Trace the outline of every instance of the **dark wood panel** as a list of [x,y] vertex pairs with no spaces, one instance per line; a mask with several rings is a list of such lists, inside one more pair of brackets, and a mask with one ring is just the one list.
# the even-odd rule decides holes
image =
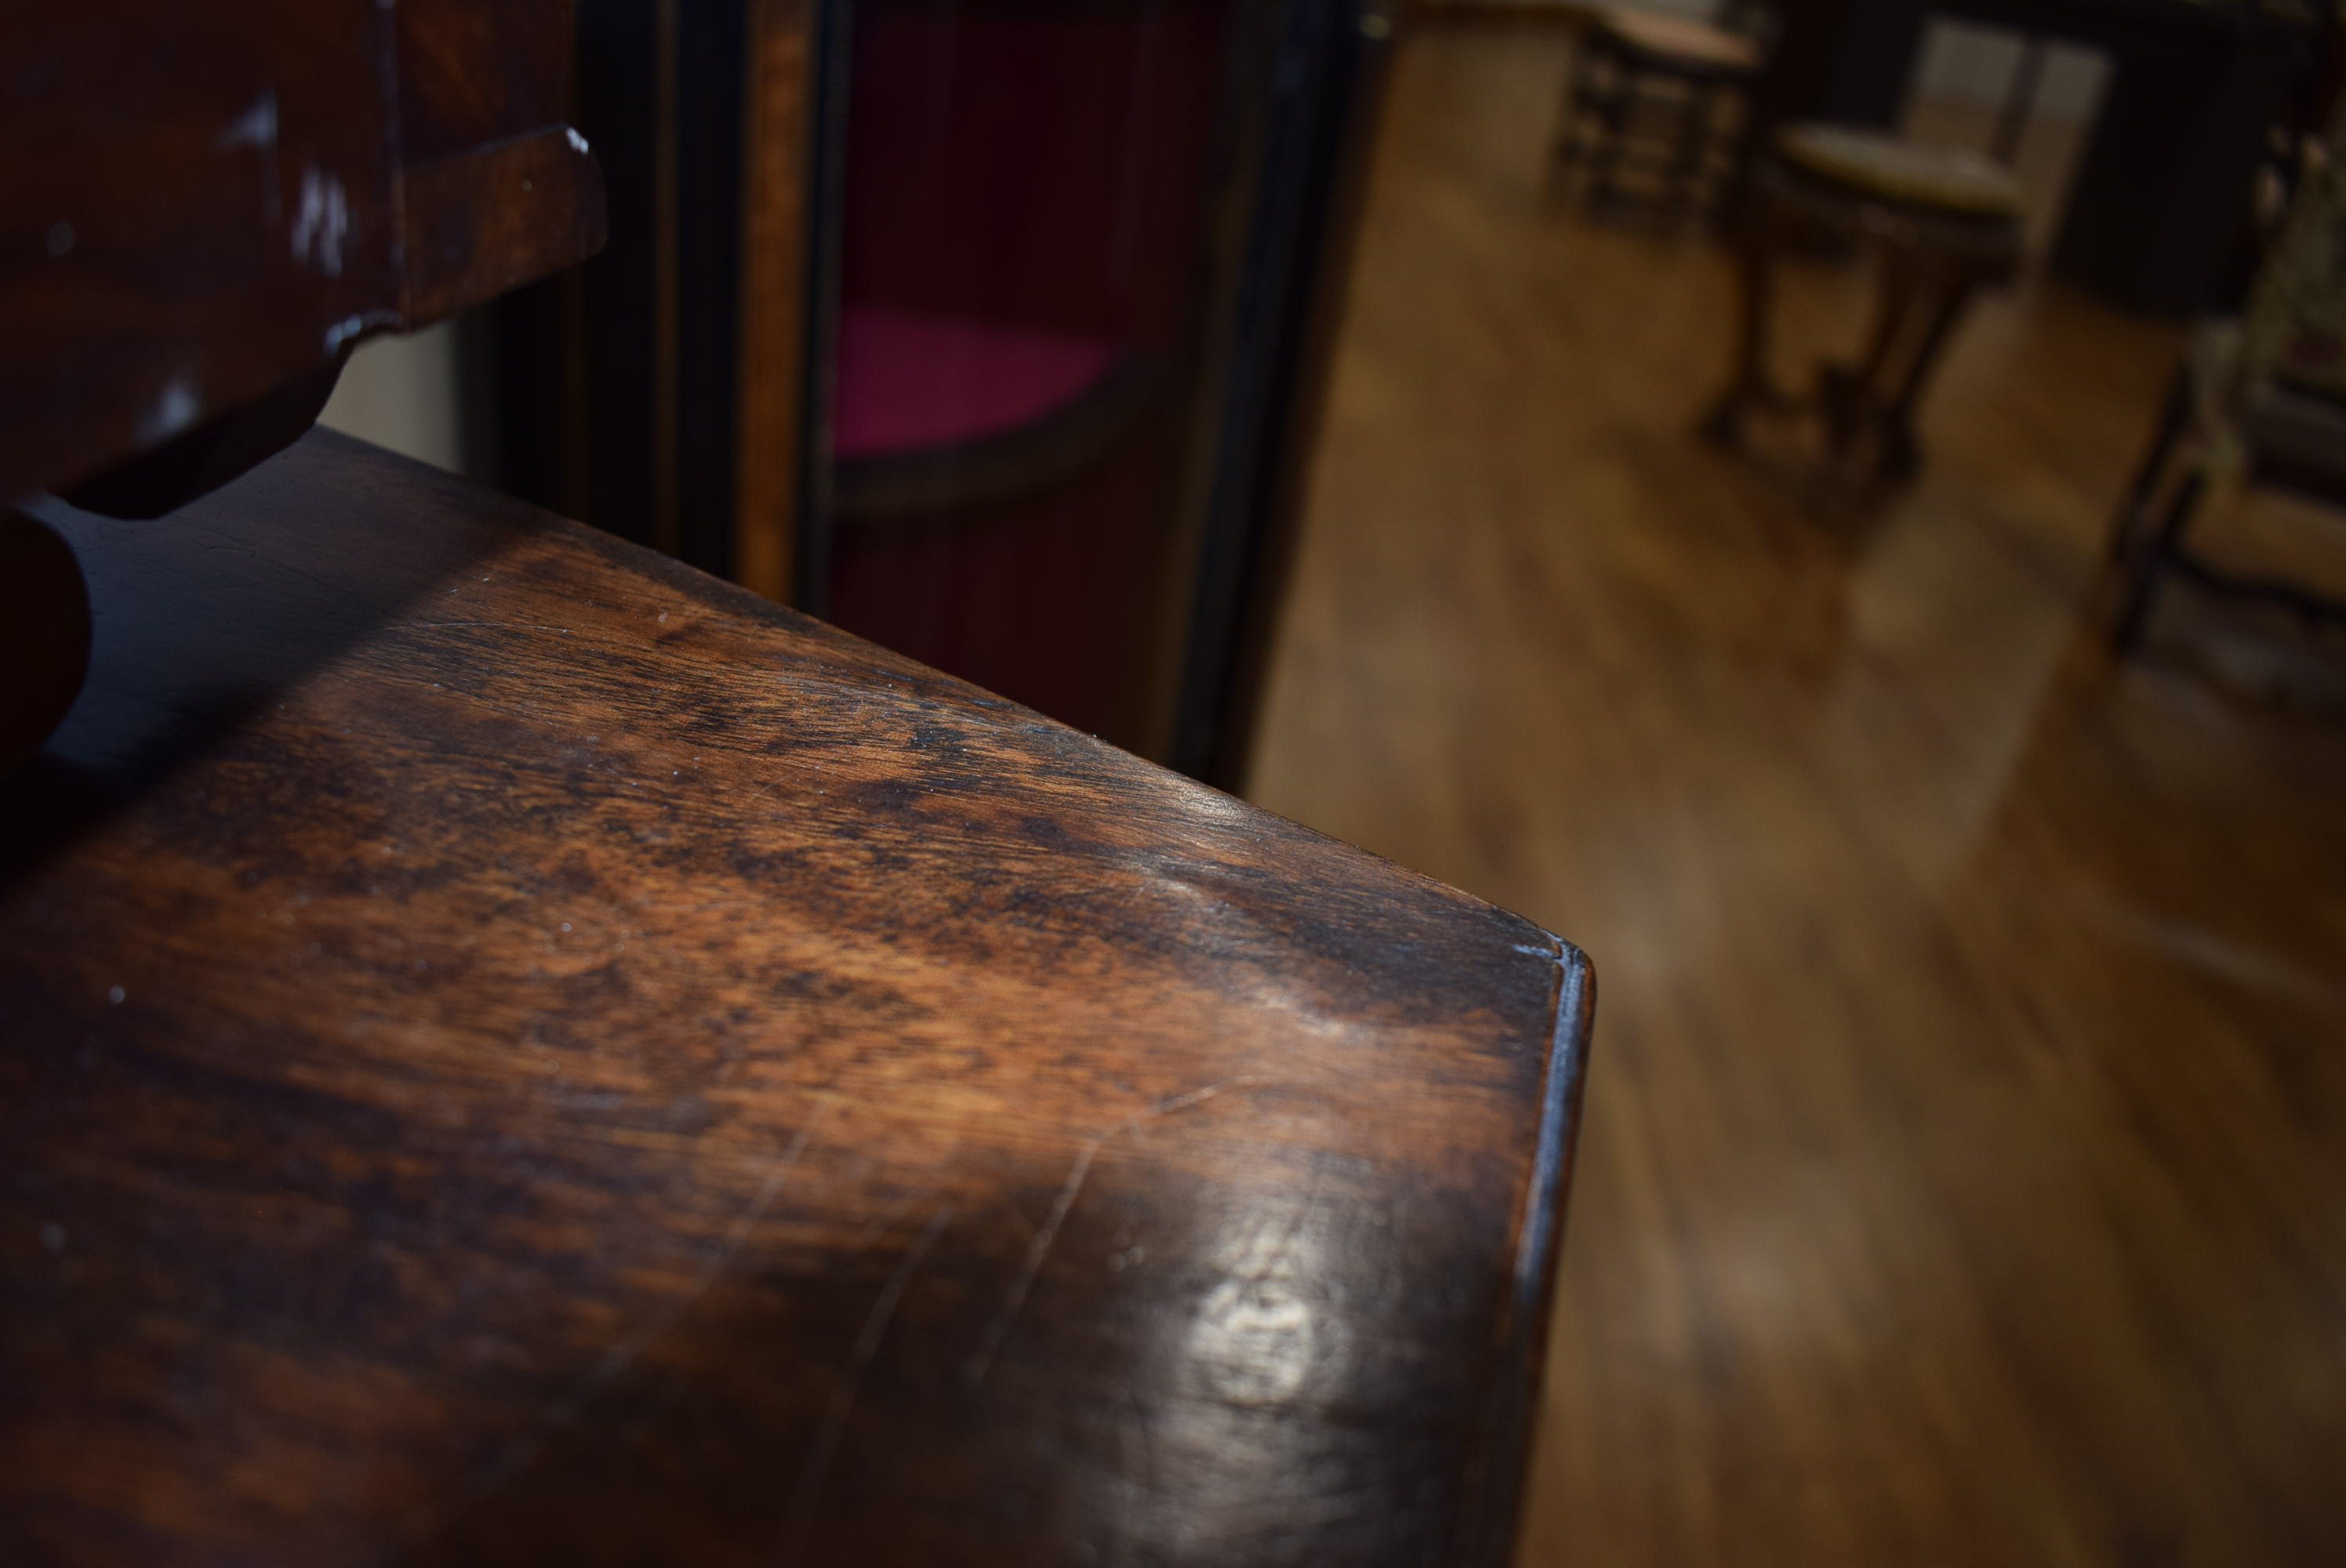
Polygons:
[[[379,331],[416,328],[515,282],[578,260],[601,243],[600,182],[592,160],[567,143],[558,109],[567,84],[567,24],[546,26],[542,0],[431,0],[414,17],[368,0],[267,0],[160,9],[119,0],[27,10],[0,64],[0,139],[17,150],[0,168],[0,500],[70,485],[110,465],[219,425],[293,382],[325,384],[354,341]],[[526,130],[546,131],[556,153],[534,178],[501,154],[458,156]],[[399,135],[401,104],[418,96],[448,110]],[[409,172],[435,163],[408,193]]]
[[406,174],[402,181],[403,249],[402,315],[414,323],[442,320],[470,304],[561,270],[597,248],[607,228],[603,191],[586,142],[570,127],[561,127],[445,159]]
[[633,547],[321,432],[156,530],[49,511],[82,556],[98,626],[87,693],[40,759],[5,786],[0,927],[0,1557],[12,1561],[1412,1563],[1504,1557],[1525,1441],[1589,996],[1578,954],[1534,926]]
[[0,337],[8,346],[0,379],[0,495],[65,484],[117,457],[154,445],[332,359],[351,337],[394,321],[398,293],[384,57],[392,51],[391,14],[365,1],[158,9],[117,0],[47,10],[11,41],[0,70],[0,137],[17,152],[0,162]]
[[[399,140],[404,162],[421,165],[536,131],[561,127],[572,118],[569,101],[574,0],[401,0],[396,8],[399,56]],[[522,62],[544,62],[549,68],[525,68]]]

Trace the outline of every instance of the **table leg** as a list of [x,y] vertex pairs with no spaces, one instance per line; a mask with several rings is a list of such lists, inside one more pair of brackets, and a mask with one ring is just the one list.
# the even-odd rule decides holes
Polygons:
[[2190,417],[2195,383],[2188,362],[2179,366],[2171,381],[2150,443],[2112,523],[2107,546],[2107,559],[2114,565],[2122,565],[2128,559],[2139,535],[2145,528],[2149,507]]
[[1919,290],[1917,272],[1908,260],[1893,252],[1883,260],[1873,327],[1862,357],[1855,365],[1822,364],[1817,377],[1817,401],[1826,423],[1828,451],[1837,463],[1843,462],[1869,432],[1881,428],[1888,403],[1883,391],[1902,343],[1908,335]]
[[1617,59],[1608,57],[1602,65],[1602,85],[1596,88],[1593,103],[1598,140],[1590,158],[1590,182],[1586,204],[1593,212],[1610,205],[1616,194],[1616,182],[1627,136],[1631,110],[1637,90],[1634,76]]
[[1698,426],[1701,437],[1714,445],[1731,448],[1740,441],[1744,415],[1751,405],[1771,406],[1780,401],[1769,374],[1770,326],[1772,303],[1778,223],[1763,194],[1755,194],[1751,206],[1743,216],[1737,245],[1741,311],[1735,364],[1729,384]]
[[2164,569],[2175,555],[2195,514],[2207,483],[2204,472],[2196,466],[2180,482],[2176,494],[2151,536],[2139,542],[2130,552],[2132,559],[2121,563],[2117,601],[2111,629],[2112,651],[2124,657],[2138,645]]
[[1920,469],[1923,455],[1913,427],[1914,412],[1953,329],[1968,308],[1979,287],[1977,279],[1965,276],[1939,280],[1935,308],[1912,351],[1895,395],[1883,409],[1879,471],[1883,477],[1899,481],[1912,477]]
[[1576,45],[1565,82],[1559,107],[1559,120],[1552,157],[1558,167],[1568,170],[1584,161],[1590,155],[1588,120],[1596,107],[1595,52],[1584,43]]

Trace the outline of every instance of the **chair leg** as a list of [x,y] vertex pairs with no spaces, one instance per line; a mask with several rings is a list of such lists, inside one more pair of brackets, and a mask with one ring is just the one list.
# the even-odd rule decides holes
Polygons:
[[1977,281],[1970,277],[1943,280],[1935,307],[1913,350],[1897,390],[1883,412],[1881,473],[1892,480],[1911,479],[1920,469],[1922,459],[1919,441],[1914,431],[1914,412],[1952,334],[1977,291]]
[[1589,178],[1586,203],[1592,213],[1610,206],[1617,194],[1617,179],[1628,137],[1637,88],[1636,79],[1618,59],[1607,57],[1600,63],[1601,77],[1591,95],[1590,107],[1596,139],[1588,156]]
[[1700,82],[1687,83],[1687,97],[1679,114],[1677,139],[1669,169],[1667,200],[1672,211],[1691,210],[1696,188],[1708,158],[1716,110],[1715,96],[1709,85]]
[[1828,362],[1818,367],[1816,399],[1825,421],[1828,450],[1836,463],[1843,463],[1869,432],[1882,427],[1887,402],[1883,391],[1902,342],[1909,334],[1918,289],[1915,270],[1894,254],[1883,260],[1872,329],[1862,358],[1853,365]]
[[1735,363],[1729,386],[1709,410],[1699,427],[1700,437],[1714,445],[1730,448],[1739,443],[1744,416],[1752,405],[1769,406],[1779,401],[1769,372],[1770,321],[1774,282],[1776,237],[1768,213],[1758,208],[1744,213],[1737,242],[1741,312]]
[[1713,209],[1723,227],[1733,222],[1751,198],[1752,178],[1760,143],[1756,95],[1749,86],[1733,88],[1728,97],[1735,114],[1721,147],[1725,163]]
[[2169,384],[2155,429],[2153,437],[2113,519],[2106,546],[2107,559],[2114,565],[2125,564],[2144,527],[2150,504],[2190,419],[2194,392],[2193,376],[2188,362],[2179,365]]
[[1837,463],[1845,462],[1867,436],[1873,438],[1872,477],[1895,483],[1910,479],[1920,470],[1923,453],[1914,427],[1915,412],[1935,365],[1978,289],[1976,278],[1937,276],[1895,255],[1885,260],[1874,326],[1862,359],[1855,365],[1826,364],[1819,372],[1818,400],[1826,420],[1829,449]]
[[1594,54],[1584,45],[1576,47],[1562,89],[1557,129],[1551,155],[1557,168],[1569,170],[1586,159],[1589,153],[1587,122],[1595,95]]
[[2137,648],[2163,573],[2175,557],[2205,490],[2206,473],[2196,467],[2184,477],[2154,533],[2133,547],[2130,560],[2120,562],[2120,583],[2110,638],[2113,652],[2122,658]]

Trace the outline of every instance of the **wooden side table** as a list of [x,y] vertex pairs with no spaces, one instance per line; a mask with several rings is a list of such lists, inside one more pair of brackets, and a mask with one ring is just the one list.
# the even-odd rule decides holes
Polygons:
[[[1755,412],[1812,412],[1822,417],[1832,461],[1873,479],[1903,480],[1919,471],[1922,451],[1913,429],[1914,412],[1954,328],[1980,290],[2010,281],[2023,255],[2020,191],[2003,166],[1966,149],[1928,148],[1881,134],[1836,127],[1800,125],[1783,128],[1755,170],[1738,241],[1743,311],[1732,379],[1702,423],[1704,437],[1724,447],[1739,443],[1747,416]],[[1821,234],[1872,248],[1880,259],[1880,301],[1864,355],[1857,365],[1820,364],[1813,395],[1798,398],[1778,388],[1768,367],[1774,272],[1782,251],[1804,237]]]
[[97,620],[84,694],[42,754],[0,792],[0,1560],[13,1563],[1504,1563],[1532,1415],[1592,993],[1579,953],[1526,922],[663,559],[322,431],[157,526],[40,509],[79,555]]

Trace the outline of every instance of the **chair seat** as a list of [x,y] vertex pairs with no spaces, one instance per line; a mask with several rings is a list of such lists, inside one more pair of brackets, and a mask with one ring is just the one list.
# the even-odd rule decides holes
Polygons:
[[960,510],[1053,484],[1091,464],[1139,419],[1166,379],[1163,355],[1070,334],[864,307],[847,307],[841,313],[833,439],[832,504],[848,521],[900,520]]
[[2022,194],[2010,171],[1984,155],[1968,148],[1923,146],[1890,134],[1832,125],[1799,124],[1784,127],[1777,135],[1777,150],[1785,162],[1801,173],[1858,195],[1912,208],[1964,217],[2017,218],[2022,209]]
[[1628,7],[1612,7],[1600,12],[1595,25],[1597,35],[1657,64],[1719,74],[1756,74],[1762,62],[1762,49],[1756,39],[1721,26],[1694,19],[1658,15]]
[[1025,426],[1080,397],[1107,373],[1118,355],[1109,343],[1067,334],[852,305],[841,311],[833,450],[842,457],[862,458],[959,443]]

